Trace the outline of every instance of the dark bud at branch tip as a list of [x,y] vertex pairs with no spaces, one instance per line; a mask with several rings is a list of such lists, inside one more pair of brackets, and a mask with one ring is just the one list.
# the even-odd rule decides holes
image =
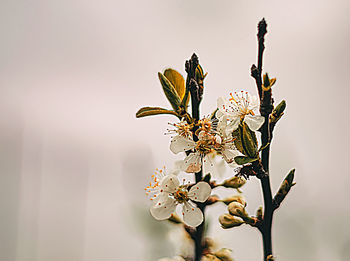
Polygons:
[[264,36],[267,32],[267,24],[264,18],[259,22],[258,27],[258,33],[257,35],[260,40],[261,37],[265,37]]
[[258,69],[254,63],[251,67],[251,76],[254,78],[259,77],[259,73]]

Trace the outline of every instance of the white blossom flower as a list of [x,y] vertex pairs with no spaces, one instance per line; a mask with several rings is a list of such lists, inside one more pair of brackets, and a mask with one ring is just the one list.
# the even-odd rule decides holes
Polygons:
[[228,126],[233,130],[237,129],[241,120],[245,120],[244,121],[252,131],[256,131],[261,127],[265,120],[263,116],[257,115],[254,114],[254,110],[258,108],[259,104],[258,98],[256,96],[252,96],[247,92],[242,91],[240,92],[235,92],[235,94],[230,94],[231,98],[227,101],[226,99],[222,97],[218,98],[217,102],[218,110],[216,113],[216,117],[221,120],[224,118],[230,121]]
[[203,222],[203,212],[190,201],[201,202],[205,202],[209,197],[211,193],[211,188],[208,183],[201,181],[194,185],[188,190],[189,185],[181,185],[176,175],[171,174],[163,177],[152,186],[154,193],[151,198],[156,203],[151,207],[150,211],[153,217],[158,220],[164,220],[169,218],[176,210],[176,206],[180,204],[183,205],[182,212],[184,223],[195,228]]
[[201,121],[204,126],[200,125],[202,129],[199,133],[195,132],[199,140],[195,141],[190,137],[177,136],[172,139],[170,146],[171,151],[176,154],[180,152],[191,151],[184,160],[184,165],[183,167],[185,172],[192,173],[199,172],[202,167],[202,162],[208,166],[214,166],[212,159],[213,153],[221,155],[228,164],[235,164],[234,157],[239,154],[234,145],[233,139],[227,132],[225,123],[210,122],[206,119]]

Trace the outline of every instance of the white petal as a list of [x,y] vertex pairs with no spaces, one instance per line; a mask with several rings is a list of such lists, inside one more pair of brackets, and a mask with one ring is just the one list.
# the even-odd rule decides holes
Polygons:
[[184,171],[188,173],[195,173],[200,171],[201,169],[201,159],[199,151],[194,153],[190,153],[184,160]]
[[163,220],[168,219],[171,215],[171,214],[175,212],[176,206],[176,201],[173,199],[168,197],[168,200],[162,203],[163,202],[159,202],[155,205],[150,208],[150,212],[153,217],[158,220]]
[[195,142],[192,140],[188,138],[183,137],[178,135],[179,136],[176,136],[171,140],[170,149],[174,154],[178,154],[177,153],[186,151],[194,148],[195,146]]
[[223,97],[219,97],[217,100],[217,106],[219,110],[224,110],[222,109],[226,106],[227,102]]
[[247,115],[244,120],[248,126],[252,131],[257,131],[263,125],[265,118],[263,116],[257,115]]
[[207,182],[201,181],[199,182],[193,186],[191,188],[188,194],[188,196],[191,200],[199,202],[205,202],[209,197],[211,193],[211,189],[210,185]]
[[235,119],[234,117],[228,126],[228,129],[233,131],[237,129],[239,125],[240,121],[240,118],[239,117],[235,117]]
[[234,157],[238,156],[239,154],[239,152],[235,150],[227,149],[226,148],[221,152],[225,161],[229,164],[233,163],[234,161]]
[[202,211],[198,208],[185,201],[183,207],[183,219],[185,224],[193,227],[197,227],[199,225],[203,222],[203,215]]
[[215,112],[215,117],[218,119],[222,119],[220,118],[224,117],[225,114],[220,110],[217,110],[216,114]]
[[251,110],[255,110],[259,105],[259,100],[257,96],[253,95],[254,96],[250,96],[250,108]]
[[178,187],[179,187],[180,183],[177,177],[178,176],[172,175],[171,174],[166,176],[165,176],[163,180],[161,181],[160,188],[165,191],[169,193],[171,193],[175,192]]
[[208,153],[203,159],[203,161],[202,170],[204,174],[212,173],[213,172],[215,168],[215,154],[213,153]]

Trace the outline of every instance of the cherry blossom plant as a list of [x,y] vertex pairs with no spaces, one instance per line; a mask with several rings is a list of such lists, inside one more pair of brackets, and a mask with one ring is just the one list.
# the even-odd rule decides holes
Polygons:
[[[191,260],[195,261],[204,260],[232,260],[230,249],[224,248],[215,251],[211,240],[206,235],[206,208],[217,203],[226,204],[228,213],[224,213],[217,218],[224,230],[247,224],[259,230],[262,235],[264,254],[264,260],[273,260],[271,231],[274,212],[280,205],[294,184],[294,168],[286,177],[273,198],[271,188],[269,166],[269,152],[275,126],[284,113],[286,105],[284,99],[275,107],[273,106],[272,87],[276,82],[275,78],[270,79],[267,73],[262,74],[262,66],[263,54],[265,48],[264,41],[267,25],[263,18],[258,25],[258,57],[257,66],[252,64],[251,73],[256,83],[258,96],[254,96],[243,90],[238,90],[225,97],[218,97],[217,105],[207,117],[200,117],[199,109],[203,96],[205,74],[195,53],[190,60],[186,61],[185,68],[187,75],[186,81],[176,70],[170,68],[158,74],[159,79],[165,95],[172,108],[168,109],[157,107],[143,107],[135,114],[138,118],[152,115],[169,114],[178,117],[177,121],[170,123],[171,128],[166,131],[171,135],[170,144],[170,150],[175,154],[183,154],[183,160],[177,163],[176,168],[169,171],[164,168],[156,170],[149,185],[145,189],[152,202],[149,213],[157,220],[167,220],[182,226],[193,242],[194,250],[192,255],[180,254],[173,258],[164,258],[160,260]],[[241,188],[251,177],[259,179],[262,187],[264,207],[260,207],[254,216],[249,214],[246,209],[247,203],[241,195]],[[223,163],[230,169],[231,176],[219,183],[214,174]],[[218,187],[223,187],[230,190],[234,190],[239,193],[226,198],[220,198],[212,192]],[[193,183],[179,178],[180,172],[194,181]],[[255,132],[261,132],[261,141],[259,145]],[[191,112],[187,111],[191,100]],[[176,214],[178,208],[180,215]]]

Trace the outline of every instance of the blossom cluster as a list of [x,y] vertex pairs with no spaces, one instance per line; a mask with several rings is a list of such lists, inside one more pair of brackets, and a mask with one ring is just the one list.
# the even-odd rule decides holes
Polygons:
[[196,206],[194,202],[201,203],[205,202],[210,197],[211,191],[211,185],[204,181],[201,181],[195,184],[186,183],[180,184],[177,174],[181,171],[188,173],[196,173],[200,171],[210,171],[214,166],[216,156],[220,156],[230,167],[238,167],[234,159],[242,153],[236,148],[233,133],[244,121],[252,131],[258,130],[264,122],[264,117],[254,114],[254,110],[258,108],[258,99],[247,92],[242,91],[238,93],[230,94],[229,100],[221,97],[217,101],[217,109],[210,117],[206,117],[196,122],[190,119],[182,118],[178,123],[168,123],[173,127],[167,130],[172,136],[170,144],[170,150],[175,154],[183,152],[186,156],[179,165],[179,169],[173,171],[166,176],[165,169],[158,170],[152,177],[153,181],[146,189],[147,194],[151,194],[151,199],[154,203],[150,210],[152,216],[158,220],[164,220],[170,218],[176,210],[176,205],[182,205],[182,214],[184,223],[189,226],[195,227],[199,225],[203,222],[203,212]]

